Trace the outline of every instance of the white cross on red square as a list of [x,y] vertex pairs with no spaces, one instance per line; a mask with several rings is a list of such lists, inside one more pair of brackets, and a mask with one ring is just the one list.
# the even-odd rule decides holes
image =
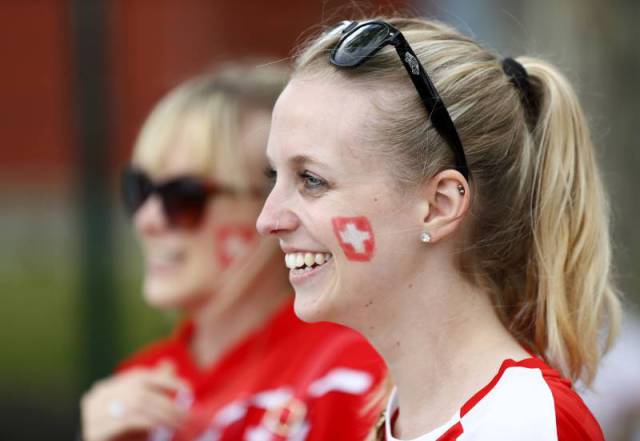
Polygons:
[[367,218],[362,215],[357,217],[337,217],[332,219],[333,228],[340,245],[349,260],[360,261],[369,261],[373,256],[375,249],[375,238],[370,224]]
[[250,251],[256,247],[256,239],[257,233],[253,225],[244,225],[228,224],[218,227],[215,233],[216,237],[216,246],[215,248],[217,256],[222,268],[226,268],[230,266],[232,262],[242,257],[247,256]]

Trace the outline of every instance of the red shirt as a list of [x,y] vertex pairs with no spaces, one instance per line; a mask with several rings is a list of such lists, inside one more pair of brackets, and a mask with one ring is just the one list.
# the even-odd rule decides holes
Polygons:
[[369,344],[356,332],[341,326],[327,323],[305,324],[295,317],[291,302],[274,315],[262,328],[252,333],[232,348],[211,366],[201,368],[195,365],[187,348],[194,329],[193,324],[187,321],[170,338],[151,345],[122,363],[118,371],[139,367],[152,367],[163,360],[169,360],[176,366],[177,374],[191,385],[193,395],[175,397],[190,412],[183,426],[176,434],[160,427],[152,433],[149,440],[198,440],[217,441],[246,440],[250,441],[309,440],[357,441],[365,438],[375,421],[379,409],[364,409],[386,373],[382,360]]
[[[494,378],[464,404],[458,412],[445,424],[411,441],[514,441],[604,441],[604,437],[596,420],[572,387],[570,382],[538,358],[533,357],[521,361],[505,360]],[[395,389],[388,403],[386,414],[394,416],[385,422],[386,441],[396,441],[392,434],[392,427],[398,412]]]

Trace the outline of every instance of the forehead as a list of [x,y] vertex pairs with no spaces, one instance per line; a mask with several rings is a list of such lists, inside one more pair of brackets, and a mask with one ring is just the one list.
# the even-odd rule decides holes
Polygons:
[[166,124],[156,123],[154,129],[148,132],[139,144],[134,156],[134,163],[148,172],[154,179],[163,180],[177,176],[190,175],[215,180],[230,186],[261,185],[259,179],[264,177],[262,173],[266,162],[265,152],[270,120],[270,112],[262,109],[245,109],[235,125],[232,113],[225,119],[217,117],[212,121],[210,113],[198,108],[166,121]]
[[371,137],[370,122],[375,116],[373,101],[363,89],[335,76],[325,77],[315,77],[304,76],[294,78],[285,89],[274,107],[272,129],[268,144],[267,155],[272,162],[285,161],[301,155],[334,165],[351,166],[366,163],[368,170],[372,168],[371,156],[376,150],[370,141]]
[[209,149],[204,138],[204,132],[201,126],[195,118],[183,117],[171,127],[167,127],[164,137],[158,137],[145,158],[141,158],[141,165],[155,177],[161,179],[184,175],[205,175],[207,171],[206,165],[209,161]]

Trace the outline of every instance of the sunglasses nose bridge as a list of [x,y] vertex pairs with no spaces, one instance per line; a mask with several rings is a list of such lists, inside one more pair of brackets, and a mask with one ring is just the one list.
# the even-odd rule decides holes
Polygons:
[[152,234],[163,231],[169,228],[169,223],[164,209],[164,205],[161,196],[155,191],[150,193],[133,216],[133,222],[137,230],[142,234]]

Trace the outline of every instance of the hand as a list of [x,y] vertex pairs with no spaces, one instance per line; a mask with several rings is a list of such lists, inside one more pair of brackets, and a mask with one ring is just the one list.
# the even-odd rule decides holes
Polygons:
[[176,376],[171,363],[163,363],[153,369],[135,369],[97,382],[81,399],[82,432],[84,441],[109,441],[144,438],[153,428],[163,426],[169,429],[177,429],[185,415],[185,411],[176,404],[172,397],[180,390],[188,389],[186,383]]

